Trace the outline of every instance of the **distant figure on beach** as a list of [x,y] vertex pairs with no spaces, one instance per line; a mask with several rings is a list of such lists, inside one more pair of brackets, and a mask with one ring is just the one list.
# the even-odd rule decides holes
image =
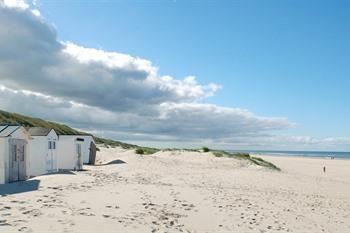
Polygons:
[[326,167],[324,165],[323,170],[325,174],[326,171]]

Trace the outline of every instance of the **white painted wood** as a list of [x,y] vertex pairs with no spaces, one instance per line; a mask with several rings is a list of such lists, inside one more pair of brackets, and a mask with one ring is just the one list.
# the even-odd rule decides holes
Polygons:
[[[10,142],[9,143],[10,139],[20,139],[24,140],[28,143],[30,139],[30,137],[28,133],[25,129],[24,127],[18,127],[17,129],[10,134],[6,136],[1,136],[0,139],[0,184],[8,183],[9,182],[10,170],[10,150],[9,146]],[[28,155],[28,146],[26,145],[24,149],[25,149],[25,154]],[[26,169],[28,172],[28,158],[26,161],[25,167],[26,165]],[[28,174],[25,175],[28,177]]]
[[[29,151],[29,174],[27,175],[33,176],[37,176],[50,173],[56,172],[58,171],[57,164],[57,154],[58,136],[56,132],[52,129],[47,136],[31,136],[32,140],[29,141],[29,147],[28,145]],[[49,141],[51,145],[55,144],[55,148],[49,148]]]
[[[89,151],[89,147],[85,141],[86,136],[80,135],[60,135],[59,137],[57,149],[58,159],[58,167],[59,169],[70,170],[78,170],[82,169],[83,165],[83,161],[85,157],[90,155],[86,155],[87,151]],[[79,159],[77,147],[78,144],[82,145],[81,146],[81,159]],[[84,139],[84,141],[78,141],[78,139]]]

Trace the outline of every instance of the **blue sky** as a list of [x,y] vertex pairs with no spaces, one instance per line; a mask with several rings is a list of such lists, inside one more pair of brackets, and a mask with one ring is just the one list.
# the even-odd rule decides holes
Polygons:
[[246,109],[265,116],[286,116],[298,126],[285,132],[289,134],[305,134],[322,137],[331,136],[350,136],[350,110],[349,106],[350,94],[350,67],[349,63],[350,45],[350,16],[348,12],[350,1],[170,1],[49,1],[41,0],[38,5],[43,15],[57,27],[59,39],[73,41],[85,46],[126,53],[151,60],[155,66],[160,67],[160,73],[172,75],[179,78],[188,75],[194,75],[202,82],[216,82],[224,87],[213,97],[204,101],[221,105]]
[[[0,28],[0,108],[64,123],[102,136],[144,145],[191,147],[206,145],[229,149],[350,150],[350,111],[349,106],[350,68],[348,64],[350,51],[350,28],[349,1],[181,1],[127,1],[39,0],[35,1],[15,0],[0,3],[0,22],[4,22]],[[25,103],[26,108],[17,109],[16,105]]]

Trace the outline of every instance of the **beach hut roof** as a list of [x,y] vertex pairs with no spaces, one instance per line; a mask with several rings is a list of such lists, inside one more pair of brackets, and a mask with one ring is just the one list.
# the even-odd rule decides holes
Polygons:
[[7,137],[9,136],[18,129],[21,127],[18,125],[0,125],[0,137]]
[[52,128],[36,127],[30,127],[28,130],[29,134],[32,136],[47,136],[49,134],[52,129]]

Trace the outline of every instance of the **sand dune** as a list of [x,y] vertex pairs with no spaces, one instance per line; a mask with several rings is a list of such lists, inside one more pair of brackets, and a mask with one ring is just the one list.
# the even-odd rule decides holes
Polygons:
[[[85,171],[36,177],[26,182],[0,186],[0,232],[167,232],[350,232],[350,161],[295,158],[263,157],[282,168],[282,173],[251,165],[245,161],[226,158],[217,158],[208,153],[171,151],[141,156],[120,148],[110,149],[102,148],[98,155],[98,166],[87,166]],[[327,172],[323,174],[322,167],[327,165]]]

